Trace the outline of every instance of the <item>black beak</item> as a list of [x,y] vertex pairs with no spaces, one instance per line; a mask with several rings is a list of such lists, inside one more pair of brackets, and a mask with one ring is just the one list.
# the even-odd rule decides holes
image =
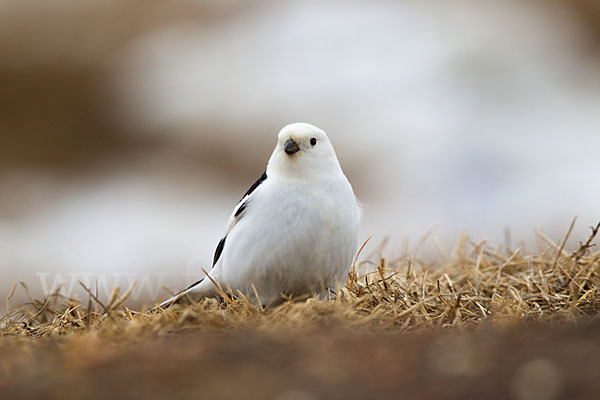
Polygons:
[[300,149],[297,143],[292,139],[288,139],[285,144],[284,148],[285,152],[289,155],[293,154],[300,150]]

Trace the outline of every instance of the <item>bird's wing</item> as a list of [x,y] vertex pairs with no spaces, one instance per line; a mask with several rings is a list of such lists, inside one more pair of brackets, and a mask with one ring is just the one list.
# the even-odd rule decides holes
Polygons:
[[[266,170],[251,187],[246,192],[234,209],[232,214],[229,219],[225,236],[220,240],[216,248],[213,259],[213,268],[219,260],[223,251],[228,234],[242,217],[251,199],[253,194],[262,182],[263,183],[267,178]],[[206,279],[204,278],[199,280],[170,298],[164,301],[157,307],[153,309],[168,307],[172,304],[177,302],[198,285]]]
[[[241,218],[248,205],[251,200],[252,196],[257,188],[267,179],[266,170],[257,180],[246,192],[238,203],[235,207],[228,221],[226,233],[222,241],[223,242],[229,233]],[[214,264],[218,259],[217,252],[219,252],[219,247],[222,247],[220,242],[214,257]]]
[[224,248],[225,242],[228,234],[242,217],[248,205],[251,200],[253,194],[262,182],[263,183],[267,178],[266,170],[252,185],[246,192],[238,203],[235,207],[228,221],[227,226],[226,232],[224,236],[218,244],[214,254],[213,261],[213,268],[219,259]]

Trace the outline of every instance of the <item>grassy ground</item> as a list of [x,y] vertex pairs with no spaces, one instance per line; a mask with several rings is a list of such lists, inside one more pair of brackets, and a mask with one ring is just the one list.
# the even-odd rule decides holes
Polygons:
[[138,396],[148,398],[264,398],[287,399],[348,398],[512,398],[521,399],[600,398],[600,254],[592,249],[597,226],[588,240],[567,252],[567,238],[556,244],[541,234],[538,252],[493,247],[462,238],[452,255],[440,255],[439,265],[429,265],[410,257],[391,262],[381,259],[359,262],[355,271],[371,269],[371,273],[352,273],[339,297],[333,301],[291,300],[272,310],[257,309],[243,297],[223,294],[223,300],[206,299],[189,306],[176,306],[167,310],[134,312],[125,306],[128,292],[103,302],[91,293],[88,304],[57,298],[34,301],[10,312],[0,327],[0,398],[97,398]]

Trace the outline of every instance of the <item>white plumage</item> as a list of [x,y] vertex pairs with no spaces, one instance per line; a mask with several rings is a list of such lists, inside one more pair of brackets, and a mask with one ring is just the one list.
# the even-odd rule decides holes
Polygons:
[[[282,295],[295,297],[306,294],[323,294],[343,286],[357,248],[357,234],[359,219],[359,210],[352,188],[340,166],[333,148],[325,132],[310,124],[296,123],[285,126],[279,133],[277,145],[268,163],[266,171],[237,204],[228,222],[225,235],[217,247],[209,279],[203,279],[159,305],[167,306],[187,295],[195,299],[217,295],[216,287],[211,280],[218,281],[223,288],[230,287],[245,294],[256,304],[273,305],[282,300]],[[255,297],[254,287],[260,298]]]

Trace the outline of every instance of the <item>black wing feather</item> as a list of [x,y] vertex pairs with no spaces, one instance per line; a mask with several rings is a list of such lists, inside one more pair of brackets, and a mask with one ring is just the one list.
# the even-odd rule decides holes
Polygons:
[[226,237],[226,236],[221,239],[216,248],[213,260],[213,267],[219,259],[221,255],[224,248]]
[[[226,236],[219,241],[219,242],[216,249],[213,260],[213,268],[216,263],[220,257],[223,250],[226,238]],[[205,278],[203,278],[198,281],[192,284],[178,294],[180,294],[188,290],[202,282]]]
[[[224,247],[226,237],[223,237],[219,242],[216,249],[213,260],[213,267],[219,259]],[[192,284],[182,291],[178,293],[178,295],[192,288],[202,282],[205,278],[203,278],[198,281]]]
[[259,185],[267,179],[267,177],[266,170],[258,179],[248,190],[244,195],[242,198],[242,199],[247,196],[251,194]]
[[240,205],[236,211],[234,216],[237,217],[245,210],[247,205],[247,201],[246,201]]

